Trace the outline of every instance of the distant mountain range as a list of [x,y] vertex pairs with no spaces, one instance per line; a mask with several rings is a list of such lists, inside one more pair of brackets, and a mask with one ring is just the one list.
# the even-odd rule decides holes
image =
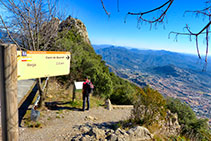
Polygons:
[[[204,60],[202,59],[203,60],[198,59],[197,55],[182,54],[180,53],[173,52],[162,50],[145,50],[133,49],[135,48],[130,49],[122,47],[117,47],[106,45],[100,46],[102,45],[93,45],[94,49],[95,49],[96,53],[100,54],[107,63],[114,66],[114,65],[119,67],[117,68],[126,67],[137,70],[146,71],[150,68],[159,66],[163,66],[171,64],[176,66],[178,67],[200,71],[203,69],[204,65]],[[209,63],[209,61],[211,65],[211,60],[209,58],[208,63],[206,70],[211,72],[211,66]]]
[[188,103],[199,116],[211,118],[211,64],[211,59],[209,59],[206,67],[206,71],[202,72],[205,64],[203,60],[198,59],[197,55],[192,55],[173,52],[162,50],[143,50],[120,47],[111,46],[107,45],[99,46],[101,45],[93,45],[96,53],[102,55],[102,57],[110,67],[112,71],[118,75],[135,83],[140,86],[144,86],[149,85],[153,88],[157,90],[165,96],[168,96],[178,98]]

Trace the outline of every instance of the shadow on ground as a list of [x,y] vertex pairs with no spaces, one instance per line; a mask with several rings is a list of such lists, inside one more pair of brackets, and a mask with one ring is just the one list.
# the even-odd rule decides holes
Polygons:
[[73,107],[65,106],[62,105],[70,104],[73,102],[67,102],[55,101],[53,102],[45,102],[45,106],[50,110],[70,110],[77,111],[81,111],[82,109],[77,108]]
[[[38,90],[38,86],[36,84],[35,86],[32,90],[31,92],[23,103],[18,109],[19,127],[21,127],[21,125],[23,118],[27,111],[27,110],[31,110],[32,109],[28,107],[31,105],[31,104]],[[81,111],[82,110],[77,108],[64,106],[61,105],[69,104],[72,102],[63,102],[57,101],[59,102],[45,102],[45,106],[50,110],[63,110],[67,109],[65,110]]]
[[18,109],[19,119],[19,127],[21,127],[21,123],[25,114],[26,114],[27,110],[29,110],[29,106],[30,106],[36,94],[38,89],[37,85],[35,85],[35,86],[32,90],[31,92],[23,103]]

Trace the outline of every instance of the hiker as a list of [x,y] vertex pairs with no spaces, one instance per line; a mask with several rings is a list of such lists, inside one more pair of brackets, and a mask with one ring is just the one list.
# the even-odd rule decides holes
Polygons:
[[85,106],[86,100],[87,102],[87,109],[86,110],[89,110],[90,103],[89,102],[89,96],[92,91],[94,87],[92,83],[91,82],[87,76],[86,79],[84,83],[83,84],[83,92],[82,90],[83,96],[83,109],[81,110],[85,111]]

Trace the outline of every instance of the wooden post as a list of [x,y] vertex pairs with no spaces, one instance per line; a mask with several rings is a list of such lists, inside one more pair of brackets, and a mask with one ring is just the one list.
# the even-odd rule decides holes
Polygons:
[[4,141],[18,141],[18,111],[17,92],[17,49],[15,45],[1,45],[0,48],[0,53],[1,51],[0,57],[1,61],[0,66],[1,64],[1,73],[0,82],[1,88],[0,86],[1,98],[1,106],[2,114],[1,112],[2,124],[2,136]]
[[42,83],[41,78],[37,78],[37,84],[40,97],[40,99],[38,103],[38,107],[40,108],[43,107],[44,94],[43,96],[44,93],[42,87]]
[[72,102],[74,102],[76,94],[75,95],[76,90],[75,83],[73,83],[72,86]]

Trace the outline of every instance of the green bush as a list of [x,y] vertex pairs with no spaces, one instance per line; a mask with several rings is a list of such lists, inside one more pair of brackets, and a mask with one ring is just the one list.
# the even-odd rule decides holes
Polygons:
[[111,77],[114,85],[113,93],[111,94],[110,98],[113,104],[117,104],[122,105],[120,104],[127,105],[132,105],[137,98],[138,93],[136,92],[138,91],[137,86],[132,83],[131,83],[127,80],[125,80],[117,76],[113,73],[111,73]]
[[134,107],[132,113],[132,117],[135,123],[142,124],[146,125],[147,126],[159,121],[160,120],[164,118],[166,114],[166,108],[165,110],[166,101],[163,97],[158,91],[154,90],[148,86],[147,86],[143,89],[139,89],[139,96],[137,100],[134,105]]
[[211,136],[210,132],[208,128],[208,119],[198,119],[192,109],[187,104],[180,101],[179,99],[167,98],[167,102],[166,106],[171,112],[179,114],[178,115],[178,119],[179,123],[182,127],[181,132],[181,134],[187,137],[187,138],[201,140],[211,140]]

